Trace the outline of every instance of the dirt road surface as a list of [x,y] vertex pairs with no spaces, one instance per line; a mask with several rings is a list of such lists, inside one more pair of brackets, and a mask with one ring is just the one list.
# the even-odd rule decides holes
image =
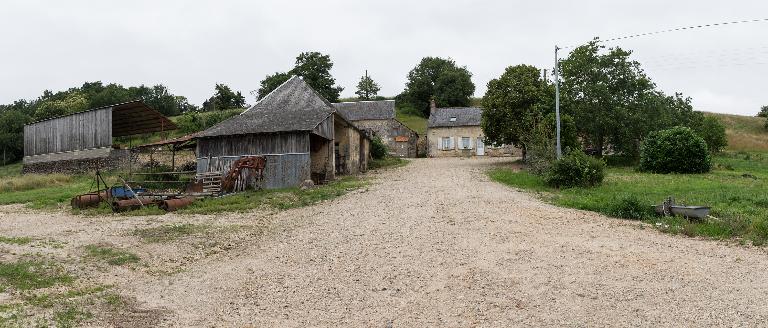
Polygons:
[[[243,215],[85,218],[62,214],[20,213],[10,210],[0,214],[0,228],[4,234],[41,236],[67,241],[66,247],[53,252],[76,252],[80,245],[105,242],[135,249],[147,266],[139,269],[118,268],[91,274],[92,280],[116,286],[122,294],[135,300],[134,314],[92,325],[196,327],[467,327],[552,326],[765,326],[768,322],[768,251],[735,244],[662,234],[641,223],[607,218],[595,213],[559,208],[542,202],[529,195],[490,181],[484,173],[492,166],[510,164],[498,159],[418,159],[406,166],[371,174],[374,182],[367,188],[318,205],[280,212],[255,212]],[[125,231],[169,222],[188,222],[247,227],[230,234],[206,246],[205,240],[145,245]]]

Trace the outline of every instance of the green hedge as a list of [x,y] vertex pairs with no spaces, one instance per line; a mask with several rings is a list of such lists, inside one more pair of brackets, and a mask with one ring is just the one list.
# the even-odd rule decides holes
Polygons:
[[712,164],[709,150],[704,139],[689,128],[685,127],[675,127],[670,129],[653,132],[646,138],[641,148],[641,157],[639,167],[640,171],[664,174],[671,173],[705,173],[710,171]]

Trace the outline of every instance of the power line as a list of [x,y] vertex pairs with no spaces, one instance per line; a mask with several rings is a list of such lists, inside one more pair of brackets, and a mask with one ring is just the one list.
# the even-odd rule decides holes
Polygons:
[[[603,40],[596,40],[599,42],[607,42],[627,39],[653,35],[687,30],[704,28],[740,24],[747,23],[764,22],[768,22],[768,18],[759,18],[761,19],[756,19],[735,21],[716,23],[699,25],[695,25],[683,27],[669,29],[643,33],[631,35],[621,36]],[[576,47],[581,45],[569,45],[571,46],[561,47],[561,49],[566,49]]]

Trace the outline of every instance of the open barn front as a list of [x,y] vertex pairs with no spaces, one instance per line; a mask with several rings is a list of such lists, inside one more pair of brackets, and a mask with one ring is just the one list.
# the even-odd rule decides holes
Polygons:
[[311,175],[312,181],[316,184],[322,184],[335,179],[333,141],[310,133],[310,148],[311,170]]
[[24,156],[23,160],[25,173],[80,173],[95,170],[116,168],[129,162],[131,153],[128,149],[120,149],[114,142],[114,138],[148,133],[168,131],[176,129],[176,124],[139,100],[125,103],[112,105],[35,122],[25,125],[24,130]]

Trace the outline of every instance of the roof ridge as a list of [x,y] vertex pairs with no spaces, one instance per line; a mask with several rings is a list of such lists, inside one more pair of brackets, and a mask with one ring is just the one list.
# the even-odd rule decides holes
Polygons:
[[293,80],[295,78],[304,79],[294,74],[288,79],[277,87],[271,91],[266,95],[260,99],[258,99],[256,103],[250,107],[239,114],[240,115],[242,115],[254,108],[258,105],[265,99],[269,98],[270,96],[289,82]]

